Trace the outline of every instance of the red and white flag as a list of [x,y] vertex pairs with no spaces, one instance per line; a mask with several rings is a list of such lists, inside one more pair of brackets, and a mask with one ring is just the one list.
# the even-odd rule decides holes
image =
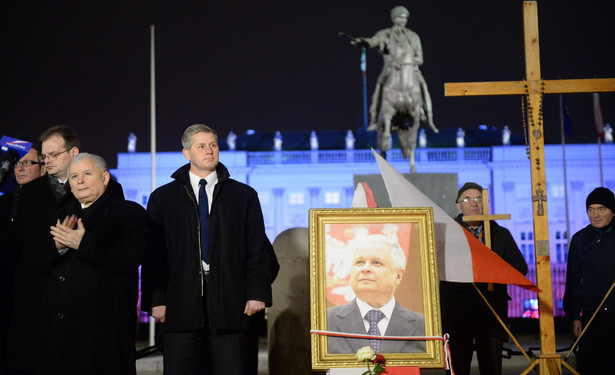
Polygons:
[[603,142],[605,138],[604,127],[604,122],[602,112],[599,95],[598,93],[593,93],[593,104],[595,124],[598,136]]
[[[513,284],[535,292],[540,291],[535,285],[466,230],[443,210],[411,183],[378,154],[374,153],[393,207],[433,207],[436,247],[439,279],[444,281],[461,282],[486,282],[504,284]],[[363,192],[363,188],[355,193]]]

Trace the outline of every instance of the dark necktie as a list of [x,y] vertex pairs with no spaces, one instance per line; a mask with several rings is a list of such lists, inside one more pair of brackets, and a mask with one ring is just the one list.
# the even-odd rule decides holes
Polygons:
[[[369,310],[365,317],[369,322],[370,326],[368,334],[377,336],[381,336],[381,333],[378,327],[378,323],[386,316],[379,310]],[[382,340],[372,339],[370,341],[370,345],[374,350],[378,354]]]
[[57,184],[53,184],[53,181],[51,187],[54,188],[54,195],[57,201],[60,202],[65,194],[66,192],[65,188],[64,187],[64,183],[63,183],[58,180],[57,179]]
[[210,258],[209,248],[210,243],[209,232],[209,211],[207,194],[205,188],[207,182],[205,179],[201,179],[199,183],[200,187],[199,190],[199,214],[200,228],[201,250],[201,258],[205,263],[209,264]]

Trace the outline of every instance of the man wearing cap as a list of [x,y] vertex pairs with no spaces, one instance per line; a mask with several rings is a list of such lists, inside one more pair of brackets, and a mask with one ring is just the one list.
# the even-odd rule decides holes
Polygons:
[[[603,187],[598,187],[589,194],[586,200],[586,206],[590,224],[576,233],[571,239],[568,259],[564,306],[565,311],[572,321],[572,333],[577,338],[605,297],[610,287],[615,281],[615,232],[614,227],[615,197],[612,191]],[[577,356],[577,370],[582,374],[598,374],[611,373],[615,367],[615,359],[613,355],[615,348],[613,337],[615,333],[615,295],[612,291],[604,302],[579,343],[579,350]]]
[[[501,354],[503,342],[508,340],[507,334],[475,289],[472,284],[440,281],[440,291],[443,332],[450,334],[451,356],[456,375],[470,374],[473,350],[476,348],[480,374],[502,374],[502,359]],[[464,222],[461,218],[465,215],[483,215],[482,187],[475,182],[468,182],[459,189],[456,204],[459,214],[455,220],[483,243],[485,238],[483,222]],[[490,221],[492,250],[513,267],[523,274],[527,274],[527,265],[518,247],[509,231],[495,222]],[[502,320],[507,323],[509,297],[506,284],[497,284],[475,283],[478,288]]]

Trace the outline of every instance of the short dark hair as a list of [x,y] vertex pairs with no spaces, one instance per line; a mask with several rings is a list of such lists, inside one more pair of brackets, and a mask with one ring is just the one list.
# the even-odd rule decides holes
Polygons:
[[45,162],[44,161],[41,156],[41,149],[40,145],[36,144],[33,144],[31,147],[32,150],[36,151],[37,156],[37,161],[41,163]]
[[75,147],[81,150],[81,144],[79,138],[77,134],[74,130],[69,127],[65,125],[57,125],[51,127],[41,134],[39,138],[40,141],[43,142],[56,135],[62,137],[64,141],[64,146],[68,149]]

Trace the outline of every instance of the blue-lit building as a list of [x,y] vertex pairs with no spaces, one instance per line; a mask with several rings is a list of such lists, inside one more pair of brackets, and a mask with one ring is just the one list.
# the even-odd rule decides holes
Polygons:
[[[349,208],[352,203],[355,175],[380,174],[370,148],[376,146],[375,135],[362,131],[353,132],[324,132],[254,133],[236,137],[232,135],[226,140],[220,139],[220,161],[226,165],[234,179],[248,184],[259,192],[267,233],[272,243],[278,234],[289,228],[308,227],[308,209],[313,208]],[[443,129],[440,135],[426,134],[429,140],[416,150],[417,173],[457,173],[459,186],[467,181],[475,181],[490,191],[490,213],[511,213],[512,220],[500,223],[511,231],[529,266],[529,279],[535,281],[532,199],[529,162],[522,137],[510,137],[512,145],[502,145],[502,132],[491,129],[465,129],[458,137],[456,129]],[[568,246],[567,233],[574,233],[589,224],[585,208],[585,197],[596,187],[602,185],[615,191],[615,145],[608,143],[599,146],[595,144],[571,144],[565,146],[567,182],[564,182],[563,150],[561,145],[545,145],[546,191],[555,316],[562,316],[561,301],[563,297]],[[123,186],[126,197],[145,206],[151,190],[151,159],[149,153],[120,153],[113,174]],[[156,154],[155,187],[171,181],[170,175],[187,160],[179,152],[160,152]],[[517,287],[508,287],[513,300],[510,306],[510,315],[516,317],[531,313],[531,301],[536,295]],[[408,159],[404,159],[394,138],[394,149],[388,153],[387,159],[400,173],[409,173],[410,168]]]

